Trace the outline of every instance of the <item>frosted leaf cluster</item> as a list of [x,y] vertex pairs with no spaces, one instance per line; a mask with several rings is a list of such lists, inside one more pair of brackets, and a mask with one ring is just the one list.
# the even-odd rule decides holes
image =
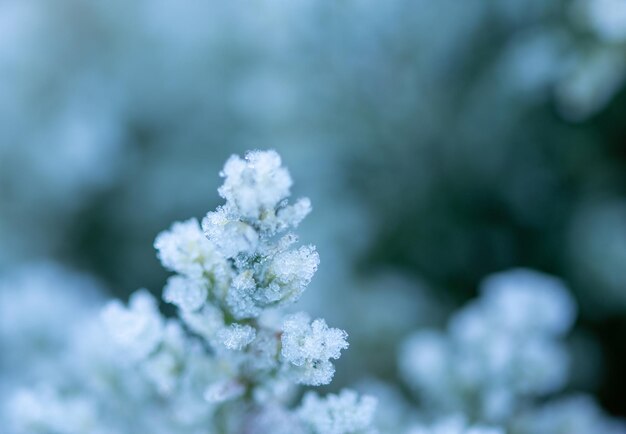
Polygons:
[[256,329],[249,325],[232,324],[232,325],[226,328],[221,328],[218,333],[218,338],[227,348],[235,350],[241,350],[255,339],[256,335]]
[[177,306],[182,310],[187,311],[193,311],[197,310],[203,306],[207,299],[208,293],[208,289],[204,280],[200,279],[192,279],[179,276],[174,276],[169,278],[166,286],[164,290],[163,298],[165,302],[171,303]]
[[[205,217],[202,224],[204,233],[195,219],[176,224],[158,236],[155,243],[162,265],[178,273],[169,278],[163,294],[164,300],[177,306],[182,320],[189,330],[205,339],[216,353],[234,359],[232,377],[235,383],[254,383],[277,374],[288,375],[300,384],[319,385],[330,383],[335,369],[330,360],[339,358],[341,350],[347,348],[346,332],[328,327],[322,319],[311,321],[303,314],[285,318],[283,323],[264,319],[279,307],[296,302],[317,271],[319,257],[313,245],[294,247],[298,237],[287,229],[296,227],[311,210],[309,199],[301,199],[291,206],[287,201],[293,181],[275,151],[253,151],[243,159],[235,155],[228,160],[221,174],[225,179],[218,192],[227,202]],[[227,356],[224,351],[238,352]]]
[[157,250],[159,259],[165,268],[188,277],[201,277],[206,274],[219,274],[221,269],[226,267],[225,260],[215,253],[215,248],[206,238],[200,228],[198,221],[192,218],[186,221],[174,223],[169,231],[163,232],[157,236],[154,245]]
[[[289,395],[294,383],[317,386],[330,383],[335,370],[331,360],[339,358],[342,350],[348,347],[346,332],[328,327],[323,319],[310,320],[304,313],[285,316],[277,308],[296,302],[317,271],[319,258],[315,248],[310,245],[295,247],[297,236],[288,229],[295,228],[311,210],[309,199],[300,199],[293,206],[287,203],[292,181],[287,169],[281,166],[281,159],[275,151],[254,151],[241,158],[234,155],[228,160],[221,174],[225,181],[218,191],[227,202],[205,217],[202,224],[203,233],[195,220],[174,224],[170,230],[160,234],[155,242],[159,257],[165,267],[178,273],[168,279],[163,298],[179,308],[180,318],[187,329],[208,344],[218,371],[215,380],[204,389],[203,396],[207,402],[216,405],[248,396],[257,402],[254,420],[265,420],[283,413],[274,404]],[[274,402],[271,413],[258,403]],[[301,425],[301,419],[284,410],[294,422]],[[134,311],[132,298],[130,309]]]
[[341,350],[347,348],[346,333],[337,329],[328,328],[323,320],[315,320],[312,324],[304,314],[285,318],[284,322],[269,320],[276,308],[295,302],[306,288],[318,268],[319,258],[314,246],[293,247],[298,237],[287,229],[296,227],[311,210],[309,199],[300,199],[293,205],[287,204],[292,180],[286,168],[282,167],[280,157],[275,151],[254,151],[241,158],[234,155],[227,161],[221,174],[225,181],[218,191],[227,202],[215,211],[207,214],[202,223],[202,230],[195,219],[176,224],[159,235],[154,243],[163,266],[178,273],[168,279],[164,292],[163,300],[178,306],[181,320],[189,330],[205,340],[218,358],[229,362],[223,378],[205,390],[205,397],[213,402],[236,398],[247,392],[253,392],[260,396],[275,393],[286,378],[305,385],[329,384],[335,371],[330,359],[338,359]]
[[243,218],[255,219],[267,212],[273,212],[280,201],[290,195],[290,188],[293,182],[287,169],[281,166],[281,157],[274,151],[255,151],[248,153],[244,160],[234,154],[228,159],[221,174],[225,179],[224,183],[218,190],[219,194],[227,201],[227,207],[235,211]]
[[343,390],[338,395],[331,394],[322,399],[313,392],[305,394],[302,405],[298,410],[298,414],[312,430],[316,434],[359,434],[374,433],[371,426],[377,404],[375,399],[369,396],[359,397],[353,390]]
[[248,153],[245,159],[230,157],[224,169],[225,184],[219,190],[227,203],[204,219],[204,232],[195,218],[172,225],[170,229],[158,235],[154,243],[163,266],[176,273],[167,280],[161,298],[177,307],[178,317],[166,318],[159,310],[159,301],[144,288],[132,294],[127,305],[116,299],[105,304],[98,315],[86,316],[69,338],[70,369],[53,377],[60,379],[42,394],[33,389],[13,392],[0,411],[9,415],[14,433],[53,432],[62,434],[146,432],[155,433],[223,433],[242,434],[280,432],[295,434],[332,434],[369,432],[376,400],[348,391],[325,399],[309,396],[299,408],[295,401],[297,384],[320,386],[331,382],[335,369],[332,363],[348,347],[346,331],[328,327],[324,319],[311,320],[304,312],[289,316],[280,308],[297,301],[315,273],[320,260],[313,246],[295,246],[298,237],[287,229],[296,227],[311,209],[306,198],[291,206],[287,202],[291,179],[275,151]]
[[348,347],[346,331],[328,327],[323,319],[317,319],[311,322],[307,314],[299,313],[288,317],[284,320],[282,339],[282,357],[293,366],[297,381],[302,384],[317,385],[327,384],[332,380],[335,370],[330,360],[339,358],[342,350]]
[[408,338],[400,351],[400,369],[403,376],[429,406],[451,412],[457,411],[489,421],[506,420],[521,402],[530,398],[544,396],[559,390],[566,384],[569,359],[561,339],[571,327],[575,318],[575,305],[564,285],[557,279],[534,271],[519,269],[496,274],[486,279],[481,286],[481,297],[456,313],[449,323],[447,334],[432,330],[419,331]]
[[319,264],[319,257],[314,247],[309,245],[297,248],[291,248],[297,241],[296,235],[287,230],[295,228],[311,210],[310,201],[302,198],[293,205],[289,205],[287,200],[292,182],[287,170],[281,166],[281,159],[275,151],[256,151],[248,153],[244,160],[235,155],[228,160],[222,173],[225,180],[218,192],[227,202],[213,212],[209,212],[203,221],[202,226],[208,242],[212,245],[221,261],[228,261],[229,267],[222,275],[215,278],[214,282],[227,290],[224,294],[216,294],[217,300],[225,310],[237,320],[257,318],[266,308],[282,306],[297,301],[313,277]]
[[168,279],[164,295],[165,301],[172,303],[184,310],[196,310],[203,306],[210,294],[223,295],[229,281],[230,272],[227,260],[217,253],[214,245],[206,239],[196,219],[190,219],[186,221],[174,223],[170,229],[159,234],[154,243],[159,258],[164,267],[179,274]]

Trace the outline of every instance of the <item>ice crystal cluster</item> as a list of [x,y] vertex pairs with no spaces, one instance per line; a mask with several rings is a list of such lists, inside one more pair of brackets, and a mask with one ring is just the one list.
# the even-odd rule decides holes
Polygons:
[[273,432],[321,434],[371,433],[376,400],[349,390],[323,398],[310,391],[299,406],[295,401],[297,384],[316,386],[331,383],[335,370],[333,363],[348,346],[346,331],[329,327],[323,319],[311,319],[306,313],[287,313],[284,308],[296,302],[313,277],[320,261],[314,245],[296,247],[297,238],[293,231],[312,209],[308,198],[288,204],[292,180],[276,151],[254,151],[241,158],[235,155],[228,160],[222,173],[224,182],[218,193],[227,201],[200,223],[194,219],[173,224],[170,229],[158,235],[154,243],[163,266],[174,272],[163,290],[163,300],[177,307],[178,316],[169,319],[160,312],[158,300],[144,289],[133,292],[127,305],[117,300],[108,302],[97,317],[84,322],[80,335],[72,343],[70,353],[84,364],[58,384],[17,390],[4,405],[14,433],[90,433],[167,432],[260,434]]

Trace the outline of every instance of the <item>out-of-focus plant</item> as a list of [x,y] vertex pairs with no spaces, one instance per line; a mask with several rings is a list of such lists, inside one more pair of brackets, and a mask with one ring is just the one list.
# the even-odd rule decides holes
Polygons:
[[399,360],[400,373],[417,396],[427,417],[436,418],[446,414],[453,415],[460,414],[474,421],[499,424],[513,434],[555,434],[563,432],[594,433],[626,433],[626,425],[605,415],[591,397],[571,396],[555,398],[565,387],[569,378],[570,357],[563,338],[573,325],[576,313],[576,306],[565,285],[558,279],[531,270],[515,269],[490,276],[482,282],[480,298],[464,307],[450,319],[447,333],[425,329],[417,331],[406,340],[400,351]]

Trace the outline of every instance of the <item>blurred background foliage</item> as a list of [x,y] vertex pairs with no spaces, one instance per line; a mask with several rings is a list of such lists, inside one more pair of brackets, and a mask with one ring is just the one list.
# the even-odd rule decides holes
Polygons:
[[[1,0],[0,15],[0,272],[35,258],[53,258],[96,275],[121,298],[143,285],[158,294],[166,276],[151,247],[156,234],[175,220],[201,216],[218,204],[216,173],[229,154],[257,148],[277,148],[296,181],[295,194],[311,196],[315,210],[303,228],[306,241],[318,244],[323,264],[310,290],[322,294],[308,302],[327,312],[340,297],[335,317],[344,323],[376,371],[390,376],[394,351],[376,351],[386,340],[359,339],[358,328],[367,329],[367,316],[359,311],[365,303],[401,310],[408,329],[421,322],[443,322],[434,304],[445,312],[474,296],[480,280],[487,274],[515,266],[530,267],[562,277],[572,289],[582,308],[572,346],[581,348],[577,362],[580,387],[594,390],[609,411],[626,416],[626,111],[626,6],[619,0],[548,1],[408,0],[279,1],[224,2],[147,0],[98,2],[78,0]],[[414,306],[403,306],[403,298],[369,291],[372,287],[409,293]],[[355,356],[343,363],[359,363]]]

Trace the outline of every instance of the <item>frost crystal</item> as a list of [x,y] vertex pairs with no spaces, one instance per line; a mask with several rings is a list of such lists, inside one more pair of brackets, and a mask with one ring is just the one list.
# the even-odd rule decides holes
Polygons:
[[282,343],[282,358],[294,366],[297,380],[300,384],[316,385],[329,384],[334,374],[334,367],[329,359],[339,359],[341,350],[348,348],[346,331],[328,327],[323,319],[316,319],[311,323],[309,317],[303,313],[297,313],[286,318],[283,326]]
[[268,210],[273,210],[281,200],[289,196],[292,181],[288,171],[281,166],[281,157],[274,151],[256,151],[247,153],[244,160],[234,155],[227,161],[221,174],[225,179],[224,183],[217,192],[227,201],[227,206],[235,210],[244,218],[256,219]]
[[313,246],[302,246],[298,250],[282,252],[274,258],[268,268],[268,275],[271,282],[271,286],[276,289],[276,293],[275,297],[279,300],[286,300],[297,299],[309,283],[316,271],[319,264],[319,257]]
[[165,268],[190,277],[201,277],[205,272],[212,273],[219,272],[221,268],[225,266],[224,260],[215,251],[215,247],[205,237],[196,218],[181,222],[174,223],[169,231],[164,231],[157,236],[154,245],[158,252],[158,256]]
[[226,258],[233,258],[240,254],[252,254],[258,246],[258,235],[254,228],[243,222],[235,220],[228,220],[226,208],[223,207],[214,212],[209,212],[203,221],[203,229],[207,237]]
[[331,394],[324,398],[320,398],[317,394],[310,392],[305,395],[302,405],[298,411],[298,415],[312,429],[314,434],[351,434],[372,432],[371,427],[377,403],[375,398],[368,396],[359,397],[356,392],[349,390],[343,390],[337,395]]
[[218,337],[226,348],[234,350],[241,350],[255,339],[256,334],[256,330],[252,327],[248,325],[233,324],[229,327],[221,329],[218,333]]
[[237,275],[233,280],[226,299],[226,303],[233,315],[238,319],[258,317],[263,310],[261,305],[267,301],[263,299],[263,293],[258,290],[257,284],[254,278],[254,274],[252,270],[244,270]]

